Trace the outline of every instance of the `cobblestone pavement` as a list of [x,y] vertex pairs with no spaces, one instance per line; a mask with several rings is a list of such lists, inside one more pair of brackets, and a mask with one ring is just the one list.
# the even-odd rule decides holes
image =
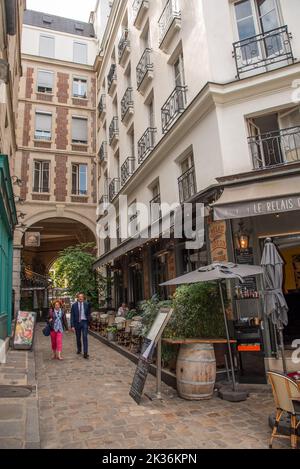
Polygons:
[[[268,391],[253,395],[245,402],[234,404],[215,398],[209,401],[191,402],[178,398],[175,392],[165,385],[163,389],[165,398],[163,402],[154,401],[144,398],[142,405],[138,407],[128,394],[135,369],[135,365],[119,354],[93,338],[89,337],[90,357],[88,361],[75,354],[75,339],[72,333],[66,334],[64,338],[64,361],[51,360],[50,341],[38,332],[36,347],[36,360],[39,401],[41,448],[99,448],[103,449],[132,448],[162,449],[223,448],[267,448],[270,431],[267,421],[269,413],[273,412],[273,401]],[[155,389],[155,380],[151,375],[147,382],[147,391]]]

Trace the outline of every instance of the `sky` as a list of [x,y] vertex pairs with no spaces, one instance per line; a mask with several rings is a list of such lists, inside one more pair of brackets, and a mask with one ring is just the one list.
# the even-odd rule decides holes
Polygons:
[[96,4],[96,0],[27,0],[27,9],[35,10],[40,11],[47,13],[65,17],[75,19],[81,21],[88,22],[90,12],[94,9]]

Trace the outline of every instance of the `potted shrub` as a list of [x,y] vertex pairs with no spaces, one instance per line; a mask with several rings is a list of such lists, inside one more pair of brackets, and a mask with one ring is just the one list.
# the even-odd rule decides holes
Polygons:
[[[179,341],[186,339],[213,339],[225,337],[225,331],[220,298],[218,287],[215,283],[198,283],[179,287],[176,291],[173,301],[174,312],[169,324],[165,332],[165,337],[172,338]],[[192,400],[208,399],[212,397],[216,376],[216,361],[214,351],[213,343],[181,343],[177,359],[176,369],[177,385],[178,392],[181,397]]]
[[107,328],[107,337],[109,341],[114,342],[116,339],[116,335],[118,331],[116,327],[114,326],[112,326]]

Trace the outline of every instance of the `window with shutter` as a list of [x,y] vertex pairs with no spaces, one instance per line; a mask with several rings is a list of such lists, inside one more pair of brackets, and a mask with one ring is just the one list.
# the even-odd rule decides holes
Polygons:
[[50,113],[36,112],[36,118],[35,135],[35,139],[44,140],[51,140],[52,119],[52,115]]
[[40,56],[52,58],[56,57],[55,56],[55,39],[54,37],[41,35],[40,38],[40,45],[39,50]]
[[88,142],[88,120],[84,118],[74,117],[72,119],[72,143],[87,144]]
[[53,86],[54,76],[53,72],[41,70],[39,70],[38,73],[38,77],[37,88],[38,92],[43,93],[52,93],[53,90]]
[[87,64],[87,44],[82,43],[74,42],[74,56],[73,58],[75,63],[78,63]]

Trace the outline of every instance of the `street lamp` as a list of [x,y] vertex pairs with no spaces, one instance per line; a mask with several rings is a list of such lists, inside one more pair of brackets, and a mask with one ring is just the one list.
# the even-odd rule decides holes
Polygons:
[[236,234],[236,243],[239,250],[244,251],[248,249],[249,247],[249,235],[247,231],[245,230],[244,223],[242,220],[239,224],[239,229],[237,233]]

